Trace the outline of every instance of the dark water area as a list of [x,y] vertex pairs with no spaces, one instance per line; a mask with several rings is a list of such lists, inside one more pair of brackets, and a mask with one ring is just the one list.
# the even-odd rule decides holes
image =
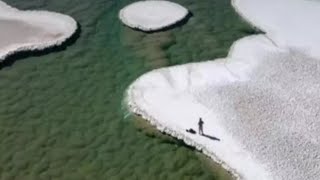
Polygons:
[[7,61],[1,64],[0,81],[0,179],[6,180],[73,179],[142,180],[172,179],[221,180],[230,179],[230,175],[215,165],[210,164],[203,156],[187,147],[165,141],[157,136],[149,136],[138,130],[136,123],[130,118],[125,118],[127,113],[123,105],[125,91],[129,84],[142,74],[154,68],[225,57],[233,41],[247,35],[252,30],[238,16],[231,7],[229,0],[175,0],[180,4],[190,9],[193,15],[183,26],[163,32],[147,33],[132,30],[122,25],[117,16],[120,9],[133,1],[125,0],[4,0],[9,4],[20,9],[44,9],[63,13],[74,17],[82,28],[78,37],[66,47],[46,53],[28,53],[18,57],[14,56]]

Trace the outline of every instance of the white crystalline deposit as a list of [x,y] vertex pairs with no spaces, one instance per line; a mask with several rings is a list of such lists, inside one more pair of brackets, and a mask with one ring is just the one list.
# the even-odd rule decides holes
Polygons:
[[[243,38],[235,42],[226,58],[200,63],[194,63],[155,70],[148,73],[137,79],[128,89],[127,100],[130,110],[141,115],[153,124],[160,130],[168,133],[180,139],[202,151],[216,161],[235,174],[238,179],[253,180],[318,180],[320,176],[320,70],[319,42],[320,38],[320,24],[315,20],[320,18],[320,2],[303,0],[234,0],[233,4],[239,14],[252,24],[264,31],[266,35],[255,35]],[[197,123],[200,116],[204,121],[204,131],[208,136],[193,135],[184,131],[190,128],[197,129]],[[208,137],[210,136],[218,138],[220,141]]]
[[184,19],[188,14],[188,10],[180,5],[172,2],[160,0],[149,0],[147,1],[139,1],[131,4],[127,6],[120,10],[119,17],[121,21],[129,27],[139,29],[145,31],[153,31],[162,29],[171,26]]
[[320,14],[319,9],[319,1],[315,0],[281,0],[277,1],[273,0],[269,2],[265,0],[233,0],[233,4],[240,15],[248,21],[252,23],[258,28],[263,30],[272,41],[278,46],[282,48],[288,48],[288,46],[292,48],[298,48],[302,50],[306,53],[315,57],[320,57],[320,45],[319,47],[320,38],[319,34],[320,28],[320,23],[318,23]]
[[32,50],[41,50],[52,46],[59,45],[62,43],[73,34],[74,34],[77,28],[77,24],[75,20],[69,16],[57,13],[45,11],[21,11],[12,7],[1,1],[0,2],[0,61],[4,60],[7,56],[14,53],[19,51]]

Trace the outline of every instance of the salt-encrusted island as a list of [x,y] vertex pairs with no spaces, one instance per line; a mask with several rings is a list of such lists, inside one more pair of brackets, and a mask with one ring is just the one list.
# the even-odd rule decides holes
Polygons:
[[[232,4],[237,12],[248,22],[266,33],[243,38],[235,42],[231,48],[227,58],[199,63],[195,63],[154,70],[141,76],[128,88],[126,100],[130,111],[140,115],[160,130],[169,134],[202,151],[234,174],[238,179],[253,180],[318,180],[320,176],[320,90],[320,24],[316,23],[320,17],[320,2],[303,0],[233,0]],[[197,129],[197,123],[200,116],[204,121],[204,133],[221,140],[216,141],[204,136],[191,134],[185,131],[190,128]]]
[[145,1],[141,1],[135,2],[127,6],[120,10],[119,15],[120,20],[126,25],[132,28],[137,29],[148,32],[149,31],[157,31],[171,26],[181,21],[186,18],[189,13],[187,9],[180,5],[176,3],[168,1],[160,0],[149,0]]
[[75,33],[77,29],[77,24],[75,20],[69,16],[58,13],[45,11],[37,11],[31,10],[25,11],[21,11],[8,5],[4,2],[0,0],[0,61],[2,61],[8,56],[17,52],[31,50],[41,50],[49,47],[56,46],[60,45]]

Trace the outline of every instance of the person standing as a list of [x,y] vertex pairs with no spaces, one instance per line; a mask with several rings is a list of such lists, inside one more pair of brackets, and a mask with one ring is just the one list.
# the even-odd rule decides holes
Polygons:
[[204,122],[203,122],[201,117],[200,117],[198,122],[198,126],[199,134],[201,135],[205,134],[203,132],[203,126]]

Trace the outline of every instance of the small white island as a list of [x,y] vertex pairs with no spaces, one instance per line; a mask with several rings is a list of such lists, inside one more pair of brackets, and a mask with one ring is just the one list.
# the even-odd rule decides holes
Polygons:
[[131,4],[127,6],[120,10],[119,15],[120,20],[126,25],[132,28],[137,29],[144,31],[157,31],[175,24],[183,20],[189,14],[188,10],[179,4],[167,1],[157,0],[151,0],[149,1],[139,1]]
[[77,24],[75,20],[69,16],[53,12],[43,11],[35,11],[31,10],[25,11],[21,11],[12,7],[0,0],[0,61],[3,61],[8,56],[15,53],[20,51],[35,50],[41,50],[50,47],[58,45],[62,43],[76,32],[77,28]]

